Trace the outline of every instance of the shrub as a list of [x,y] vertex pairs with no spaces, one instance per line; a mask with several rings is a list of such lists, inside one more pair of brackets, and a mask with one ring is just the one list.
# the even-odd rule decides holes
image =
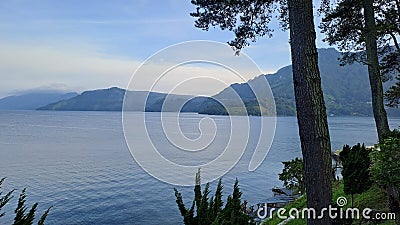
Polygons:
[[376,181],[380,186],[387,187],[391,186],[400,187],[400,139],[396,137],[389,137],[385,139],[384,143],[379,144],[379,148],[374,149],[370,154],[372,161],[371,173],[374,181]]
[[[239,224],[243,225],[248,224],[255,224],[246,213],[242,209],[241,196],[242,194],[239,187],[237,178],[234,185],[233,194],[228,196],[226,205],[223,209],[222,193],[223,187],[221,179],[219,180],[215,194],[209,199],[210,190],[209,189],[209,183],[206,184],[203,192],[201,192],[200,171],[196,175],[196,184],[194,188],[194,199],[190,208],[186,208],[183,202],[182,196],[176,188],[174,188],[177,204],[185,225],[234,225]],[[194,210],[196,205],[196,211]]]
[[[34,203],[34,205],[30,208],[29,212],[25,212],[27,211],[27,207],[25,206],[26,198],[26,189],[23,189],[19,197],[17,206],[14,212],[15,212],[14,222],[13,225],[32,225],[34,221],[35,217],[36,210],[38,205],[38,203]],[[13,190],[2,196],[2,192],[0,192],[0,212],[2,208],[6,205],[13,196],[11,194],[15,191]],[[44,213],[39,220],[37,224],[40,225],[44,225],[45,220],[51,208],[50,206]],[[0,179],[0,189],[3,182],[4,182],[5,178]],[[5,215],[5,213],[0,213],[0,218],[1,217]]]
[[344,185],[344,190],[345,194],[351,194],[353,199],[353,194],[360,194],[367,190],[371,187],[371,179],[369,168],[371,164],[371,160],[369,154],[364,145],[357,144],[351,148],[346,144],[340,154],[340,159],[342,162],[343,168],[342,173]]

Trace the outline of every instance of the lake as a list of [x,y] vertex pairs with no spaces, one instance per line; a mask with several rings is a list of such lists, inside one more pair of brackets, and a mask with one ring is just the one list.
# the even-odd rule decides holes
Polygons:
[[[0,111],[0,177],[7,177],[1,191],[5,192],[15,188],[14,197],[5,208],[6,216],[0,219],[0,224],[12,224],[13,212],[21,189],[27,187],[27,202],[30,207],[35,201],[39,203],[37,218],[48,206],[53,206],[47,219],[48,224],[182,224],[182,219],[175,202],[174,187],[181,191],[185,202],[191,203],[193,196],[193,187],[174,186],[157,180],[142,170],[134,160],[125,142],[120,112],[64,112],[42,111]],[[301,156],[296,117],[278,117],[275,137],[269,153],[259,168],[252,173],[247,170],[252,153],[246,152],[235,167],[223,176],[224,192],[224,201],[232,191],[234,179],[238,178],[243,197],[251,204],[256,204],[271,196],[271,187],[283,185],[277,178],[283,167],[281,162]],[[329,121],[332,145],[332,149],[339,149],[345,144],[353,145],[359,142],[372,146],[377,140],[373,117],[330,117]],[[181,125],[196,126],[193,122],[207,116],[194,114],[184,114],[180,119]],[[391,128],[397,128],[400,124],[400,118],[389,118]],[[229,117],[221,116],[210,116],[224,126],[225,121],[229,121]],[[217,129],[221,136],[229,135],[229,129]],[[157,119],[160,114],[151,112],[149,118]],[[215,192],[216,182],[211,182],[211,191]],[[180,176],[178,171],[170,176]]]

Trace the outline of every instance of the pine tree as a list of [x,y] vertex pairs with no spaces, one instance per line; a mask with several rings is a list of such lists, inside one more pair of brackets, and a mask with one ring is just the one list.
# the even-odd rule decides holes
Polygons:
[[[390,131],[384,106],[384,101],[382,81],[400,72],[400,47],[398,43],[400,33],[399,0],[325,0],[321,10],[325,15],[320,26],[322,32],[326,34],[325,41],[332,45],[337,45],[340,51],[345,51],[341,60],[343,64],[358,62],[362,63],[368,66],[368,72],[370,83],[372,102],[372,107],[379,140],[383,141],[385,134]],[[394,48],[391,43],[395,43]]]
[[[320,74],[318,66],[318,55],[315,42],[316,38],[313,11],[313,1],[298,0],[236,1],[192,0],[192,4],[196,5],[196,11],[190,14],[196,18],[195,26],[206,31],[211,27],[219,26],[223,30],[228,30],[234,33],[235,39],[227,43],[235,49],[237,54],[250,42],[254,42],[260,37],[272,35],[272,29],[268,26],[275,11],[279,11],[282,24],[284,29],[290,29],[290,40],[294,88],[301,146],[305,165],[305,179],[307,195],[307,206],[319,210],[326,208],[330,205],[332,197],[331,182],[331,148],[325,104],[322,92]],[[328,225],[332,223],[327,215],[318,220],[308,219],[309,224]]]

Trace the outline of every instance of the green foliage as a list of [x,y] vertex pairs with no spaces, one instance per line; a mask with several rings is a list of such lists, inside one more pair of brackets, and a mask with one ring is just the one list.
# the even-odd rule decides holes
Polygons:
[[[322,32],[326,34],[324,41],[332,45],[337,45],[340,51],[344,52],[341,60],[343,64],[359,62],[367,65],[365,47],[365,36],[367,29],[363,12],[363,1],[357,0],[340,0],[334,1],[324,0],[320,11],[324,13],[324,17],[320,26]],[[378,52],[380,56],[380,67],[382,74],[386,76],[386,79],[390,78],[392,75],[400,72],[399,67],[400,48],[397,42],[399,37],[400,31],[399,27],[400,25],[399,9],[396,5],[396,0],[374,0],[375,20],[377,32],[377,36]],[[329,4],[333,2],[337,4]]]
[[284,186],[289,189],[294,190],[301,193],[305,193],[305,184],[304,175],[303,160],[300,158],[296,157],[296,158],[290,161],[282,162],[284,166],[282,173],[279,174],[279,179],[284,182]]
[[339,0],[334,8],[329,4],[330,0],[325,0],[320,10],[324,13],[324,17],[320,26],[322,33],[326,33],[326,37],[322,40],[332,45],[337,45],[340,51],[344,51],[345,52],[341,60],[344,64],[347,63],[357,61],[365,61],[365,55],[354,54],[354,52],[358,52],[364,50],[365,46],[363,44],[364,41],[361,34],[362,34],[364,26],[364,21],[362,11],[362,1],[356,0]]
[[[355,62],[359,62],[370,67],[377,67],[378,82],[371,80],[371,84],[389,80],[400,75],[400,47],[399,43],[400,31],[400,6],[398,0],[371,0],[369,5],[366,1],[354,0],[341,0],[333,1],[335,4],[328,4],[332,1],[325,0],[321,10],[325,15],[320,26],[322,32],[326,34],[325,41],[332,45],[337,45],[339,50],[344,53],[340,59],[343,65]],[[400,82],[388,89],[384,97],[389,107],[398,107],[400,96]],[[367,23],[366,9],[371,9],[373,18]],[[375,92],[376,88],[371,88],[374,95],[378,97],[380,101],[384,102],[379,92]],[[367,49],[368,43],[374,42],[374,48]],[[381,139],[381,133],[378,128],[379,139]],[[375,53],[380,57],[372,57]],[[380,116],[385,116],[381,113]]]
[[[289,216],[289,210],[293,208],[300,209],[307,207],[306,196],[304,195],[300,197],[293,202],[290,203],[284,207],[285,209],[285,213],[282,215],[290,217]],[[275,214],[271,217],[273,218],[269,218],[262,224],[267,225],[276,225],[282,222],[284,220],[280,218]],[[297,220],[298,222],[301,221],[300,225],[301,224],[306,224],[306,221],[304,220]]]
[[211,224],[216,225],[231,225],[248,224],[252,224],[254,223],[250,220],[249,216],[242,212],[241,203],[241,197],[242,193],[239,189],[238,182],[237,178],[234,185],[233,195],[228,196],[226,205],[225,207],[217,217],[215,221]]
[[[293,88],[292,71],[292,66],[286,66],[275,73],[270,75],[262,75],[247,83],[233,85],[212,97],[197,97],[187,102],[182,108],[182,112],[197,112],[201,114],[222,115],[228,115],[227,111],[222,104],[215,99],[233,100],[227,105],[232,115],[266,115],[265,109],[268,109],[268,103],[262,101],[265,99],[256,99],[250,88],[243,88],[251,83],[254,87],[259,78],[267,78],[272,90],[275,100],[277,116],[296,116],[296,108]],[[333,114],[336,116],[369,116],[373,115],[371,104],[371,93],[370,88],[365,88],[369,85],[367,69],[363,66],[358,64],[347,65],[343,67],[339,66],[337,59],[342,54],[331,47],[331,49],[318,49],[319,63],[319,67],[321,72],[322,86],[328,115]],[[74,101],[70,100],[69,104],[56,108],[48,108],[46,109],[65,110],[79,110],[74,105],[76,104],[81,105],[81,110],[121,110],[117,107],[113,108],[107,108],[122,100],[119,95],[109,95],[114,99],[108,98],[107,102],[97,104],[105,106],[91,108],[91,101]],[[146,106],[146,111],[160,111],[163,105],[165,98],[165,94],[155,93],[150,93]],[[233,88],[238,93],[247,109],[245,109],[241,106],[241,102],[237,102],[237,98],[228,91]],[[138,96],[135,100],[141,99],[140,92],[129,91],[133,95]],[[181,98],[177,95],[172,95],[177,106]],[[109,90],[104,90],[104,95],[109,92],[113,92],[113,88]],[[389,86],[396,83],[393,81],[385,83]],[[172,106],[163,110],[169,110],[176,107]],[[104,99],[96,95],[95,95],[96,99]],[[399,111],[394,109],[398,116]],[[142,110],[138,107],[137,111]]]
[[391,186],[400,187],[400,144],[399,131],[395,130],[392,134],[392,136],[386,138],[383,143],[379,144],[379,148],[375,148],[370,154],[372,161],[371,173],[373,180],[382,186],[387,187]]
[[[340,66],[337,58],[341,57],[341,53],[332,48],[327,49],[318,49],[319,63],[319,67],[321,72],[322,86],[328,115],[332,114],[336,116],[373,116],[371,104],[371,91],[369,87],[368,72],[366,67],[359,64]],[[267,104],[264,104],[259,98],[260,107],[256,104],[252,104],[255,98],[250,89],[245,87],[250,85],[253,86],[261,79],[267,79],[274,96],[276,107],[277,116],[296,116],[296,111],[292,73],[292,66],[287,66],[272,74],[266,75],[262,75],[251,80],[247,83],[239,84],[234,84],[230,87],[225,89],[218,94],[213,96],[214,98],[227,100],[232,98],[232,102],[228,105],[230,112],[235,112],[234,107],[239,106],[234,97],[231,93],[233,88],[242,99],[249,115],[255,115],[259,114],[259,108],[267,108]],[[215,101],[207,101],[200,106],[200,113],[206,114],[227,115],[227,110]],[[386,84],[389,86],[395,83],[392,81]],[[246,115],[244,111],[236,114]],[[243,111],[243,107],[238,107]],[[260,91],[256,88],[255,92]],[[266,115],[263,111],[262,115]]]
[[342,163],[343,167],[342,173],[344,185],[344,193],[353,195],[356,194],[360,194],[367,190],[371,187],[370,173],[369,168],[371,164],[371,160],[369,157],[369,153],[366,149],[364,145],[357,144],[351,148],[346,144],[340,154],[340,159]]
[[45,219],[47,218],[48,214],[50,211],[51,207],[49,207],[44,213],[41,217],[39,221],[38,220],[38,225],[44,225]]
[[195,204],[194,200],[190,209],[186,209],[181,195],[178,191],[178,190],[174,188],[176,198],[176,202],[180,211],[181,215],[182,215],[184,220],[184,224],[195,224],[194,215],[194,204]]
[[387,133],[386,134],[384,137],[384,139],[391,138],[395,138],[400,139],[400,130],[396,129],[393,130]]
[[[359,64],[340,66],[337,58],[341,56],[341,53],[332,48],[328,49],[318,49],[319,63],[319,67],[321,72],[322,88],[324,95],[328,115],[333,114],[336,116],[373,116],[371,104],[371,91],[369,87],[368,72],[366,67]],[[249,90],[238,87],[249,85],[255,86],[259,79],[267,79],[274,96],[276,107],[277,115],[282,116],[296,116],[296,110],[292,74],[292,66],[287,66],[273,74],[267,75],[263,75],[252,80],[247,83],[233,85],[212,97],[219,98],[222,94],[224,99],[235,98],[229,94],[230,89],[234,88],[242,98],[246,106],[246,101],[251,100],[251,95],[247,93]],[[267,107],[260,100],[260,107]],[[387,82],[388,86],[395,82]],[[233,107],[229,107],[231,111]]]
[[[227,103],[225,106],[218,101],[214,99],[203,102],[198,112],[199,114],[220,115],[229,115],[227,114],[236,115],[242,115],[261,116],[261,111],[260,106],[258,101],[255,97],[251,99],[243,99],[242,97],[241,102],[236,102],[238,101]],[[242,104],[243,104],[244,102],[244,108]],[[247,85],[247,82],[246,84],[243,85]],[[231,97],[233,96],[228,96]]]
[[220,179],[218,183],[216,191],[214,196],[210,201],[210,216],[211,218],[215,218],[221,213],[223,205],[222,196],[223,196],[222,192],[223,188],[222,184],[222,180]]
[[20,195],[18,202],[17,208],[14,211],[16,215],[14,219],[14,225],[32,224],[33,223],[34,215],[35,212],[38,204],[36,203],[33,205],[28,214],[26,214],[27,207],[25,205],[26,199],[25,201],[26,195],[25,193],[26,189],[23,189],[21,194]]
[[[400,76],[398,76],[395,78],[399,81],[396,84],[391,87],[390,88],[390,89],[386,91],[385,96],[384,96],[386,101],[387,101],[386,105],[390,107],[398,108],[398,106],[400,103]],[[400,62],[400,59],[399,60]]]
[[[220,26],[221,30],[227,30],[232,31],[235,35],[235,39],[227,43],[236,49],[238,53],[243,47],[248,46],[250,41],[255,42],[258,37],[267,36],[271,36],[273,30],[268,27],[274,11],[278,9],[276,5],[283,1],[279,0],[259,1],[219,1],[197,0],[192,0],[191,3],[197,6],[196,11],[190,14],[192,16],[196,18],[195,25],[198,28],[205,30],[209,30],[210,27]],[[287,10],[280,10],[282,14],[281,18],[285,18],[284,14]],[[283,4],[282,8],[286,7],[286,4]]]
[[[32,225],[34,221],[35,217],[35,213],[38,205],[38,203],[34,203],[33,205],[27,213],[27,208],[25,204],[26,202],[26,189],[23,189],[19,197],[17,206],[15,210],[14,209],[15,214],[14,221],[13,225]],[[0,210],[6,205],[13,196],[12,195],[12,194],[14,190],[13,190],[2,196],[2,192],[0,192]],[[40,225],[44,225],[44,223],[49,212],[51,208],[50,206],[44,213],[39,220],[37,224]],[[2,184],[5,179],[6,178],[2,178],[0,181],[0,190]],[[4,216],[5,213],[0,213],[0,217]]]
[[215,100],[210,100],[208,101],[207,101],[202,104],[202,108],[199,109],[198,113],[201,114],[218,115],[228,115],[228,113],[224,106],[222,104]]
[[[310,186],[309,194],[311,195],[308,202],[309,206],[319,208],[328,204],[331,200],[330,171],[320,171],[319,168],[326,168],[331,164],[328,156],[330,149],[328,126],[326,118],[326,110],[322,92],[315,41],[315,32],[313,14],[313,1],[296,1],[278,0],[256,1],[226,1],[192,0],[192,4],[196,5],[196,11],[190,15],[196,17],[195,26],[205,30],[219,25],[222,30],[226,29],[234,32],[236,38],[228,43],[235,49],[237,53],[251,41],[255,42],[258,38],[266,35],[270,36],[272,31],[268,26],[271,19],[275,12],[280,13],[280,18],[284,28],[290,27],[290,42],[292,54],[294,88],[296,95],[296,101],[299,129],[304,156],[307,162],[306,171],[311,173],[318,173],[318,176],[308,179]],[[319,222],[329,222],[327,218],[322,218]],[[314,121],[310,126],[309,119]],[[318,187],[314,184],[324,184]],[[321,191],[312,191],[317,188]],[[313,154],[319,152],[323,154]]]
[[[2,214],[1,212],[2,208],[7,204],[12,197],[12,194],[14,190],[9,191],[6,195],[2,196],[2,192],[0,190],[0,218],[4,216],[5,215],[4,211]],[[6,178],[2,178],[0,181],[0,188],[1,190],[1,186],[5,179]]]
[[[219,181],[214,196],[209,198],[210,191],[209,188],[209,183],[206,184],[204,189],[201,193],[200,170],[196,175],[196,184],[194,188],[194,199],[190,208],[186,208],[182,200],[182,196],[176,188],[174,189],[176,198],[176,202],[183,219],[184,225],[235,225],[254,224],[249,217],[242,211],[241,204],[241,197],[242,193],[240,191],[237,178],[234,187],[233,194],[228,196],[225,208],[223,208],[222,193],[223,187],[221,179]],[[194,210],[196,205],[196,211]]]
[[295,102],[294,98],[291,99],[287,98],[283,98],[275,97],[275,99],[277,115],[282,116],[296,116],[296,109]]

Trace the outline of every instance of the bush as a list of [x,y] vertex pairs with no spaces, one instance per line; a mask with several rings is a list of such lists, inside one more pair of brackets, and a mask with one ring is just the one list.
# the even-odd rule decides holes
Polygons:
[[[209,187],[209,183],[207,183],[203,192],[201,192],[200,171],[196,175],[196,184],[194,188],[194,199],[190,208],[186,208],[183,202],[182,196],[176,188],[174,188],[177,204],[183,219],[185,225],[234,225],[238,224],[242,225],[249,224],[255,224],[252,220],[242,209],[241,196],[242,194],[239,188],[237,178],[234,185],[233,194],[228,196],[226,205],[223,209],[222,193],[223,187],[221,179],[219,180],[215,194],[209,199],[208,195],[210,194]],[[196,213],[195,210],[195,205],[196,207]]]
[[344,185],[344,193],[352,195],[352,205],[353,203],[353,194],[360,194],[367,190],[371,187],[371,183],[370,174],[369,168],[371,164],[371,161],[369,157],[369,153],[366,149],[364,145],[358,144],[352,147],[345,145],[340,153],[340,159],[342,163],[343,167],[342,173]]
[[[29,211],[30,212],[25,212],[27,211],[27,207],[25,206],[26,198],[26,189],[23,189],[19,197],[17,206],[14,212],[15,212],[14,222],[13,225],[32,225],[35,218],[35,214],[38,204],[39,203],[34,203],[34,204]],[[13,196],[12,197],[12,193],[15,191],[13,190],[2,196],[2,192],[0,192],[0,217],[4,217],[5,213],[1,213],[2,208],[6,205]],[[44,213],[39,220],[37,224],[40,225],[44,225],[45,220],[51,208],[50,206]],[[4,182],[5,178],[0,179],[0,189],[3,182]]]
[[391,186],[400,187],[400,139],[396,137],[389,137],[384,140],[384,143],[379,144],[379,148],[374,149],[370,154],[372,161],[371,173],[373,178],[380,186],[387,187]]

